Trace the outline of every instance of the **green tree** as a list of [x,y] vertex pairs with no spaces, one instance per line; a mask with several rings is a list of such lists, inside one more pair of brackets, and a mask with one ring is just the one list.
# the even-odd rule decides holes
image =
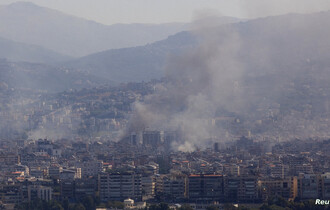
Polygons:
[[47,207],[51,210],[64,210],[64,209],[61,204],[62,203],[60,203],[57,201],[53,200],[49,202],[48,203],[49,206]]
[[94,210],[96,207],[93,197],[89,196],[85,197],[82,201],[82,203],[86,209],[87,210]]
[[84,204],[79,203],[77,204],[76,204],[71,207],[70,206],[70,210],[86,210],[86,208],[82,205]]
[[289,205],[288,201],[282,197],[276,197],[275,200],[275,205],[282,207],[288,207]]
[[193,208],[188,204],[184,204],[178,209],[181,210],[193,210]]
[[258,209],[263,210],[271,210],[271,209],[268,204],[264,204]]
[[67,199],[66,198],[63,202],[63,206],[64,210],[69,210],[69,200]]
[[169,209],[169,205],[165,203],[160,203],[159,205],[159,209],[162,210],[168,210]]
[[168,204],[164,203],[159,203],[161,204],[156,205],[158,204],[153,204],[149,206],[149,210],[169,210],[169,208]]
[[124,209],[124,203],[119,201],[108,201],[108,203],[106,205],[107,208],[111,208]]
[[224,209],[227,210],[235,210],[239,208],[237,208],[231,204],[229,203],[228,203],[224,205]]
[[219,210],[219,208],[217,206],[211,205],[207,207],[206,210]]

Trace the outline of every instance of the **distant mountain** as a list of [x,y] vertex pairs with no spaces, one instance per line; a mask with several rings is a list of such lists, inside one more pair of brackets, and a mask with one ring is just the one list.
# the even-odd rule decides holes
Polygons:
[[30,45],[22,43],[16,42],[6,39],[0,37],[0,58],[5,58],[14,61],[24,61],[28,62],[45,63],[54,63],[67,61],[71,59],[71,57],[62,55],[53,51],[34,45]]
[[0,7],[0,36],[14,41],[37,45],[50,49],[59,53],[78,57],[110,49],[138,46],[164,39],[168,36],[187,29],[188,25],[184,23],[173,23],[154,25],[156,24],[117,24],[108,26],[91,21],[64,14],[55,10],[44,8],[28,2],[19,2]]
[[64,64],[66,66],[74,69],[78,69],[86,71],[93,75],[97,75],[104,78],[108,78],[114,81],[122,82],[135,81],[146,81],[164,76],[163,72],[168,56],[178,54],[193,48],[197,45],[198,40],[191,34],[187,32],[182,32],[169,37],[165,40],[156,42],[155,43],[137,47],[112,50],[110,50],[94,54],[77,59]]
[[77,89],[94,87],[103,83],[110,83],[110,81],[105,79],[95,77],[82,72],[70,70],[63,68],[57,68],[49,66],[45,64],[39,64],[23,62],[11,62],[5,59],[0,59],[0,89],[2,87],[18,89],[22,89],[36,91],[59,92],[64,91],[70,89]]
[[[251,75],[260,76],[274,73],[278,75],[286,73],[294,75],[301,69],[316,68],[325,68],[329,65],[330,51],[330,12],[323,12],[312,14],[292,14],[280,16],[270,17],[219,26],[217,28],[217,33],[213,35],[219,37],[218,40],[225,36],[226,31],[235,31],[235,35],[237,35],[239,44],[239,50],[237,53],[237,61],[241,62]],[[87,71],[94,75],[96,75],[116,81],[135,81],[148,80],[164,76],[164,69],[169,55],[191,50],[196,46],[199,41],[193,33],[187,32],[182,32],[171,36],[167,39],[143,46],[137,47],[114,50],[110,50],[77,59],[66,64],[71,67]],[[207,34],[207,28],[203,31]]]

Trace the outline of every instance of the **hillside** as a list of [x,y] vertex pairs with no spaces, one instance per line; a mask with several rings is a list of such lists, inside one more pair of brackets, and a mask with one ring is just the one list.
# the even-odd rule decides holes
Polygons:
[[70,58],[72,57],[62,55],[53,51],[34,45],[30,45],[22,43],[16,42],[6,39],[0,37],[0,58],[5,58],[14,61],[23,61],[27,62],[44,63],[54,63],[67,61],[73,58]]
[[197,41],[194,36],[186,32],[182,32],[175,35],[171,36],[165,40],[143,46],[113,50],[110,50],[94,54],[77,59],[64,64],[64,66],[67,66],[71,68],[83,70],[89,72],[90,74],[99,76],[120,82],[137,81],[146,81],[164,76],[163,72],[168,56],[172,54],[179,54],[191,49],[197,45]]
[[[239,49],[236,56],[236,60],[244,65],[244,69],[249,69],[249,74],[256,75],[270,74],[273,70],[277,74],[290,71],[290,74],[295,75],[294,69],[307,68],[306,64],[311,65],[314,63],[323,66],[328,62],[330,55],[330,29],[330,22],[326,20],[330,19],[330,12],[322,12],[308,15],[292,14],[287,15],[263,18],[213,28],[206,39],[191,32],[182,32],[171,36],[167,39],[143,46],[138,47],[104,51],[74,60],[65,65],[87,71],[94,75],[105,77],[117,81],[137,81],[148,80],[161,77],[165,75],[165,70],[172,61],[166,62],[171,54],[178,54],[189,51],[196,47],[198,42],[206,42],[213,37],[219,40],[219,42],[226,41],[226,34],[231,30],[238,39]],[[208,34],[208,29],[203,29],[204,33]]]
[[64,91],[70,89],[77,89],[94,87],[103,83],[108,83],[111,81],[104,79],[100,78],[81,72],[67,69],[63,68],[57,68],[43,64],[39,64],[24,62],[11,62],[4,59],[0,59],[0,86],[6,89],[10,88],[27,90],[36,91],[59,92]]
[[42,7],[36,5],[28,2],[19,2],[8,5],[4,5],[0,7],[0,36],[14,41],[41,46],[63,54],[77,57],[110,49],[138,46],[164,39],[169,35],[174,34],[188,28],[187,24],[181,23],[172,23],[155,25],[153,24],[117,24],[108,26],[91,21],[65,14],[55,10]]

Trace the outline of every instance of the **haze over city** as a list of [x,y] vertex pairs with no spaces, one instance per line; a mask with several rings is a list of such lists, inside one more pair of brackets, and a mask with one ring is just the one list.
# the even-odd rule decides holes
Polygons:
[[310,1],[304,0],[183,0],[179,1],[129,0],[124,1],[106,0],[42,0],[24,1],[0,0],[0,209],[57,209],[61,210],[96,209],[205,210],[231,209],[329,209],[330,188],[330,2],[323,0]]

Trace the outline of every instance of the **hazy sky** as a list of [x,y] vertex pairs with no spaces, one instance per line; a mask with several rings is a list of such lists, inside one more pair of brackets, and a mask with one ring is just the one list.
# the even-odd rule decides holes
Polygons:
[[[153,23],[176,22],[187,22],[192,20],[196,15],[204,10],[212,10],[218,14],[246,18],[251,18],[263,16],[283,14],[293,12],[303,13],[312,12],[330,9],[330,0],[30,0],[30,2],[43,6],[55,9],[75,16],[82,17],[102,23],[106,24],[123,23]],[[0,0],[0,4],[9,4],[17,0]]]

